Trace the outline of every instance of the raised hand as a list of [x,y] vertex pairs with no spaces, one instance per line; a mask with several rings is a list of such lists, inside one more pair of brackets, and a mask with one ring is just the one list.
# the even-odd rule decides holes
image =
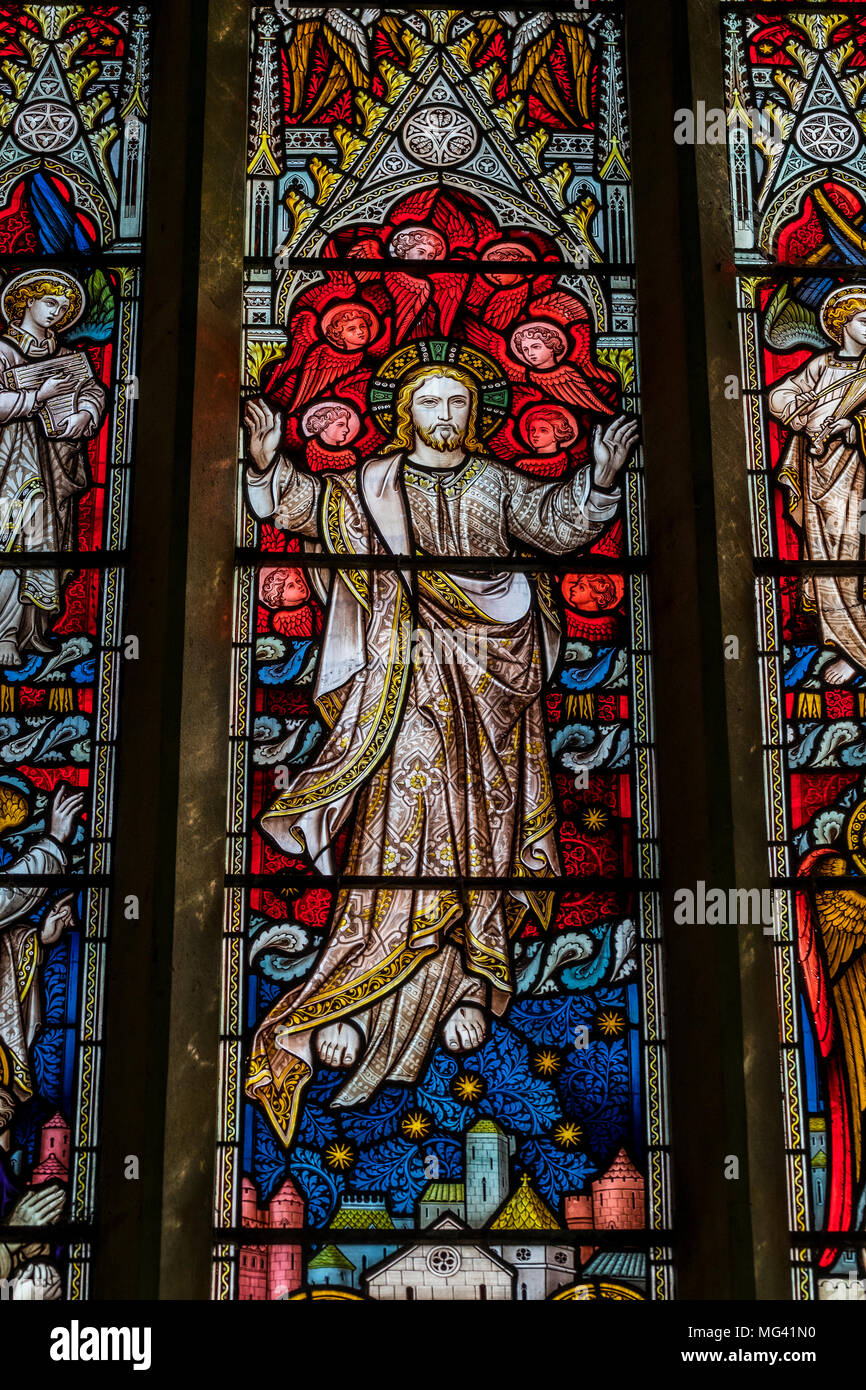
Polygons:
[[594,466],[594,481],[597,486],[607,488],[613,486],[618,474],[626,463],[633,449],[638,437],[639,428],[637,418],[621,415],[612,420],[603,433],[600,424],[593,430],[592,447]]
[[272,410],[262,398],[254,398],[247,402],[245,413],[245,423],[250,435],[249,452],[258,471],[265,472],[271,465],[280,445],[282,437],[282,421],[280,415]]
[[84,793],[75,789],[64,783],[59,783],[55,790],[51,806],[49,822],[49,834],[60,843],[64,844],[71,838],[76,821],[84,806],[85,798]]

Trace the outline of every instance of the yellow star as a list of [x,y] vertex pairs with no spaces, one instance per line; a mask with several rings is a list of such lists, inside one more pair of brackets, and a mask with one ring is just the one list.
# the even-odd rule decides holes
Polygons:
[[458,1099],[470,1103],[478,1099],[482,1092],[482,1083],[480,1077],[464,1074],[455,1080],[453,1087],[454,1093]]
[[326,1160],[329,1166],[336,1169],[343,1170],[351,1166],[353,1159],[353,1151],[348,1144],[334,1142],[325,1152]]
[[612,1037],[621,1032],[624,1025],[624,1019],[621,1015],[611,1010],[600,1013],[596,1020],[596,1025],[599,1031],[606,1037]]
[[429,1118],[422,1112],[415,1112],[404,1117],[401,1123],[401,1130],[408,1139],[422,1139],[430,1132],[431,1126]]
[[548,1049],[538,1053],[535,1058],[535,1067],[539,1074],[543,1076],[549,1076],[554,1074],[561,1066],[561,1061],[557,1054]]
[[559,1144],[564,1147],[575,1147],[580,1141],[582,1137],[582,1131],[580,1126],[576,1122],[571,1121],[561,1123],[554,1128],[554,1137]]
[[584,827],[590,831],[601,831],[606,827],[609,818],[609,814],[606,808],[596,806],[587,808],[583,815],[583,819]]

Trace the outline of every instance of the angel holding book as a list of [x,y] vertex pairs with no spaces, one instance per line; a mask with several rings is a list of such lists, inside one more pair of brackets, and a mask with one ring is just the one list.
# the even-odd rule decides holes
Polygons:
[[87,354],[62,344],[58,338],[80,318],[85,306],[85,290],[75,278],[60,269],[39,268],[13,276],[0,295],[0,315],[5,326],[0,341],[0,556],[20,556],[19,563],[0,562],[0,667],[20,667],[24,651],[51,651],[48,634],[61,609],[63,583],[70,573],[58,567],[41,568],[27,563],[27,556],[45,552],[67,552],[76,548],[76,500],[92,483],[84,440],[96,434],[106,410],[106,392],[94,377]]

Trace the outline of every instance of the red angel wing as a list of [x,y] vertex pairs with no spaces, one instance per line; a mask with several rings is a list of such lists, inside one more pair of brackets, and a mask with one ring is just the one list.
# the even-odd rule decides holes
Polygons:
[[420,190],[403,200],[392,214],[392,225],[396,231],[404,222],[417,222],[425,219],[438,194],[438,188]]
[[363,356],[362,352],[346,353],[338,352],[326,342],[312,349],[304,364],[297,389],[290,410],[295,411],[308,402],[326,393],[332,383],[352,372],[359,366]]
[[417,319],[430,300],[431,294],[431,284],[425,277],[408,274],[402,271],[390,270],[385,273],[385,284],[391,295],[395,307],[394,328],[394,339],[397,343],[401,342],[407,330]]
[[476,229],[464,214],[450,200],[442,199],[435,209],[431,220],[434,227],[444,234],[451,251],[473,249],[477,239]]
[[[833,850],[824,848],[811,853],[802,861],[798,877],[815,876],[814,907],[808,891],[797,892],[798,952],[808,1004],[820,1052],[825,1060],[828,1112],[829,1181],[824,1223],[828,1231],[848,1232],[852,1224],[855,1194],[863,1169],[862,1141],[863,1117],[866,1112],[866,956],[866,894],[850,887],[820,887],[821,878],[827,879],[835,863],[845,872],[846,865]],[[819,1262],[824,1269],[833,1265],[838,1252],[832,1247],[821,1251]]]
[[430,276],[434,292],[435,301],[439,314],[440,331],[447,336],[450,332],[457,311],[462,301],[469,279],[469,275],[450,273],[435,273]]
[[299,366],[307,352],[318,339],[317,324],[317,315],[310,309],[302,309],[294,314],[291,319],[289,336],[290,346],[289,352],[283,364],[288,371]]
[[575,367],[566,364],[545,372],[529,371],[530,380],[555,401],[581,407],[585,409],[608,415],[613,414],[613,408],[593,392],[585,378]]
[[490,298],[485,309],[485,320],[494,329],[505,329],[512,325],[521,315],[528,295],[528,287],[525,283],[498,289]]
[[525,370],[509,359],[505,340],[501,335],[478,321],[467,319],[465,326],[466,337],[477,347],[491,355],[503,368],[512,381],[521,382],[525,380]]
[[563,324],[588,321],[588,313],[586,307],[580,299],[573,295],[560,291],[554,291],[535,298],[530,306],[530,316],[550,317]]

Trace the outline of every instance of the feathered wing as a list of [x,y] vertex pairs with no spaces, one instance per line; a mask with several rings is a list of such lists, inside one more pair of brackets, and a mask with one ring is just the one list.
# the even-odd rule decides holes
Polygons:
[[[829,1125],[829,1180],[824,1224],[827,1230],[845,1232],[851,1229],[855,1198],[863,1171],[862,1134],[866,1102],[866,893],[850,887],[821,887],[831,860],[845,867],[832,850],[813,851],[801,864],[800,876],[814,875],[814,904],[805,890],[797,893],[798,947],[805,988],[819,1049],[825,1061]],[[823,1250],[819,1262],[825,1268],[835,1263],[836,1249]]]
[[495,329],[505,329],[515,323],[522,314],[528,295],[528,286],[524,283],[497,289],[488,301],[484,311],[487,323]]
[[595,394],[582,374],[570,365],[562,365],[556,369],[542,372],[529,371],[529,379],[554,401],[579,406],[585,409],[608,415],[613,414],[613,408]]
[[496,332],[477,320],[467,320],[465,326],[466,336],[475,346],[490,354],[503,368],[510,379],[515,382],[525,381],[526,372],[508,357],[506,342],[502,335]]
[[553,290],[544,294],[537,294],[531,303],[529,311],[531,315],[551,315],[565,323],[588,322],[588,312],[586,307],[576,295],[566,293],[561,290]]
[[426,278],[395,270],[388,270],[385,275],[385,282],[393,301],[395,310],[394,325],[395,341],[400,342],[407,330],[417,319],[430,300],[431,286]]
[[87,282],[88,299],[86,316],[65,335],[67,343],[88,340],[95,342],[107,342],[111,338],[114,324],[115,302],[110,283],[101,269],[97,268],[89,275]]
[[290,410],[295,411],[305,404],[325,394],[333,382],[356,370],[360,364],[363,356],[363,352],[347,353],[338,352],[328,344],[321,344],[310,352],[305,362]]
[[309,349],[318,341],[318,321],[315,312],[311,310],[301,310],[291,318],[290,347],[284,365],[291,370],[298,367]]
[[320,18],[298,20],[291,42],[288,44],[287,53],[291,92],[291,111],[294,116],[300,113],[305,94],[311,59],[320,26]]
[[589,79],[591,60],[591,48],[586,28],[572,21],[563,18],[561,28],[564,44],[570,60],[574,81],[576,105],[579,113],[584,120],[589,119],[590,110]]
[[468,275],[450,272],[440,274],[436,273],[431,275],[435,301],[439,314],[440,331],[446,336],[450,333],[456,313],[462,301],[469,279]]
[[525,90],[543,60],[551,50],[555,41],[554,22],[552,14],[548,11],[540,11],[521,23],[515,31],[512,40],[512,72],[514,76],[514,86],[517,91]]

